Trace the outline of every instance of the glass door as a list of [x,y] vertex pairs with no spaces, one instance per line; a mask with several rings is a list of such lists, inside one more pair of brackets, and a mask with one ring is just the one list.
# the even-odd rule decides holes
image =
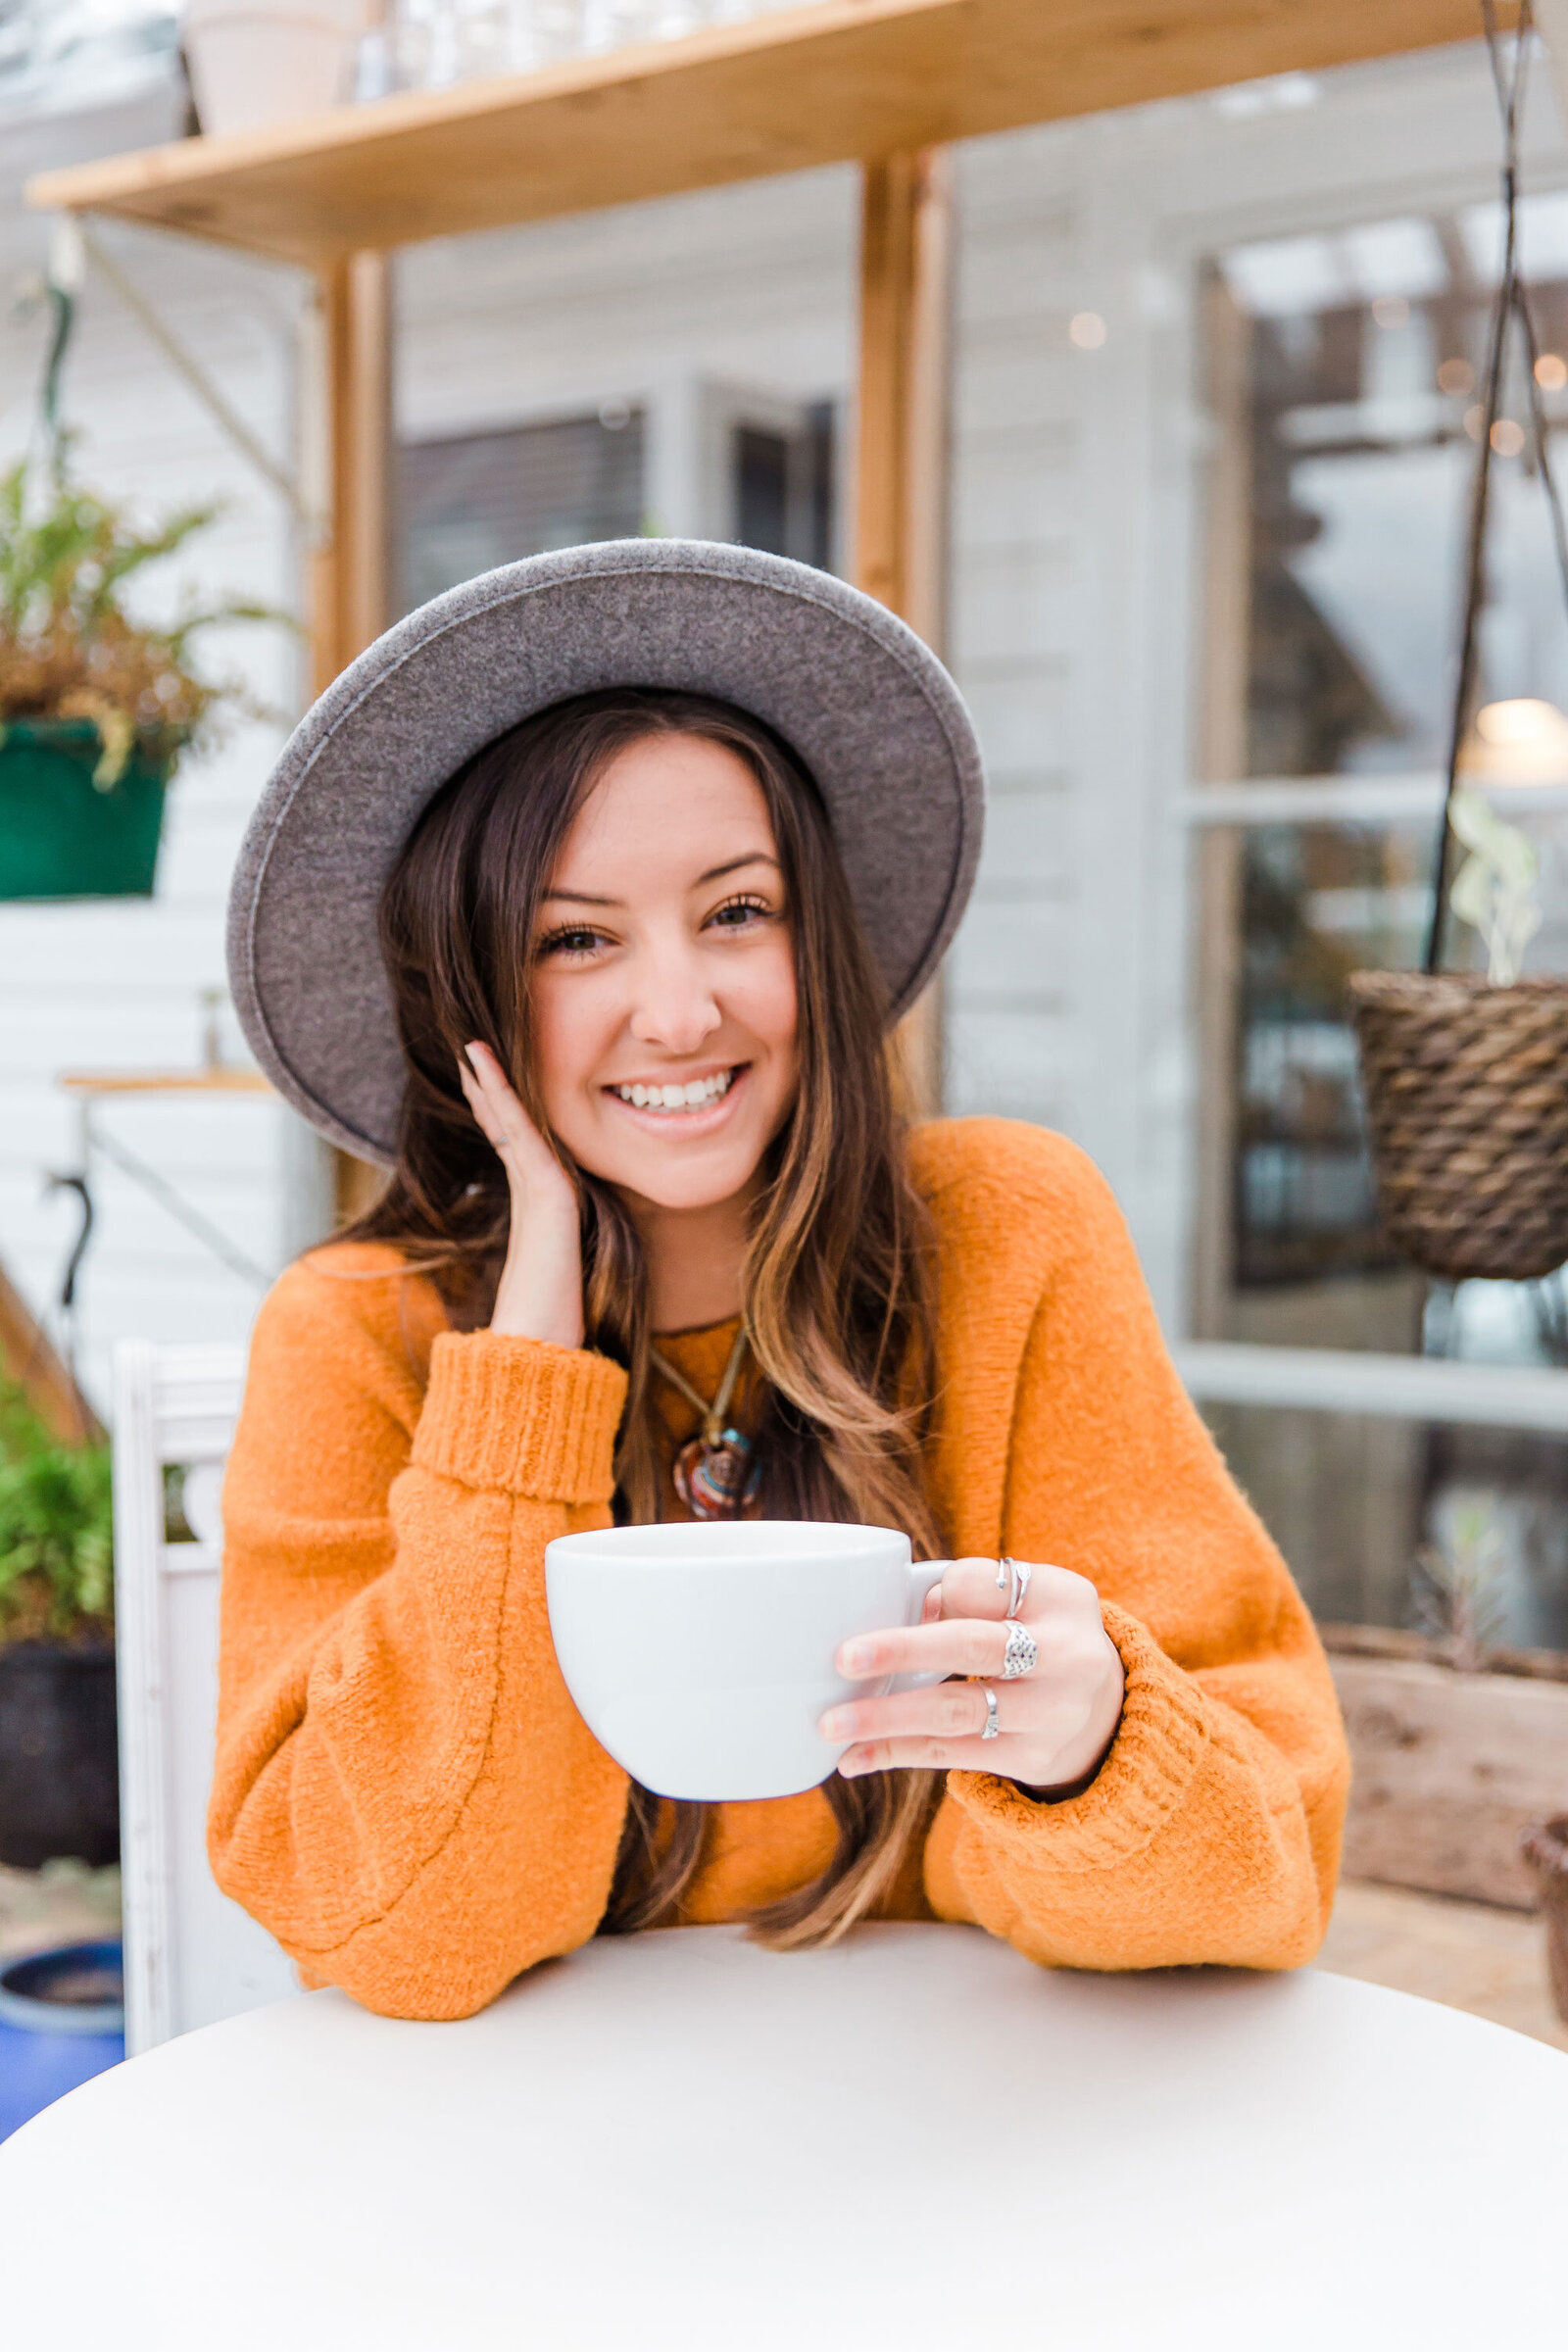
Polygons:
[[[1477,392],[1501,233],[1497,207],[1481,206],[1235,247],[1211,257],[1202,291],[1206,371],[1215,449],[1209,520],[1205,779],[1186,796],[1200,904],[1200,1138],[1191,1377],[1239,1478],[1281,1542],[1321,1620],[1415,1642],[1452,1628],[1454,1579],[1478,1584],[1490,1646],[1548,1657],[1568,1650],[1568,1323],[1561,1271],[1545,1283],[1431,1285],[1391,1252],[1378,1229],[1344,984],[1356,967],[1414,968],[1424,944],[1456,644],[1463,529],[1482,413]],[[1544,503],[1530,454],[1526,382],[1516,370],[1494,438],[1497,468],[1482,647],[1483,702],[1540,697],[1568,709],[1568,635]],[[1568,195],[1527,198],[1522,245],[1541,346],[1537,381],[1568,470]],[[1508,792],[1506,813],[1540,842],[1546,920],[1526,968],[1568,971],[1568,769],[1553,785]],[[1455,925],[1448,961],[1463,963],[1468,936]]]

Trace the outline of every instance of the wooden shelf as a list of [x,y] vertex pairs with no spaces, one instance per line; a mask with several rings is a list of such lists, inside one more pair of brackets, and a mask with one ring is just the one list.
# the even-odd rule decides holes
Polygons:
[[63,1073],[56,1082],[68,1094],[91,1098],[157,1093],[270,1094],[270,1083],[258,1071],[243,1067],[219,1067],[194,1070],[155,1072]]
[[290,263],[322,270],[350,254],[913,149],[1291,71],[1310,71],[1475,37],[1475,0],[817,0],[819,4],[516,76],[470,81],[438,93],[413,93],[226,139],[196,139],[34,178],[27,197],[39,209],[85,210],[183,231]]

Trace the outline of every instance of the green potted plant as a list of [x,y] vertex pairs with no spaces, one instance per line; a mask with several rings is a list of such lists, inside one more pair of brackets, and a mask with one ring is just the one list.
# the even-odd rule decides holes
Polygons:
[[118,1772],[113,1632],[113,1550],[109,1447],[99,1439],[71,1445],[53,1435],[17,1385],[0,1383],[0,1864],[29,1869],[66,1855],[99,1867],[118,1855]]
[[167,626],[140,622],[125,612],[125,594],[149,567],[173,556],[217,515],[212,507],[182,510],[144,529],[127,513],[73,480],[62,441],[46,466],[24,460],[0,480],[0,901],[150,895],[153,890],[167,783],[182,751],[207,730],[221,707],[250,706],[240,686],[202,677],[190,664],[192,639],[217,622],[280,617],[266,608],[237,600],[188,606]]

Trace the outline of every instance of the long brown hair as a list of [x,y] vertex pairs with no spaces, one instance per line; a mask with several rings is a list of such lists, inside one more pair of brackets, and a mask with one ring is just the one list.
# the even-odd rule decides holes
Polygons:
[[[920,1557],[942,1550],[921,1476],[932,1382],[932,1308],[925,1214],[908,1179],[884,1035],[884,999],[818,792],[791,750],[758,719],[728,705],[691,694],[620,688],[551,707],[487,747],[434,796],[402,852],[383,891],[380,936],[408,1069],[394,1169],[385,1193],[351,1236],[393,1241],[434,1277],[459,1329],[488,1322],[505,1254],[510,1204],[504,1170],[466,1108],[457,1078],[458,1056],[470,1039],[490,1046],[541,1131],[549,1134],[530,1048],[529,986],[536,911],[577,810],[611,758],[649,734],[686,734],[725,747],[743,760],[765,795],[784,877],[798,981],[800,1080],[795,1107],[768,1154],[743,1274],[747,1323],[765,1396],[759,1439],[763,1517],[870,1522],[904,1528]],[[647,1268],[638,1232],[615,1191],[566,1157],[581,1200],[586,1344],[626,1367],[629,1396],[616,1446],[616,1518],[657,1520],[663,1472],[651,1411]],[[839,1831],[833,1859],[814,1882],[753,1915],[753,1931],[776,1945],[828,1941],[879,1904],[908,1864],[933,1809],[937,1776],[923,1772],[830,1778],[825,1788]],[[681,1916],[682,1899],[701,1865],[709,1807],[661,1800],[634,1785],[604,1928],[619,1932]]]

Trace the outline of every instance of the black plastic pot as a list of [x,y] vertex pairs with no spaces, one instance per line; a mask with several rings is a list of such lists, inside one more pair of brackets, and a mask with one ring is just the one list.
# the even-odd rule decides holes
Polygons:
[[0,1864],[33,1870],[56,1858],[73,1857],[98,1868],[119,1857],[119,1782],[115,1658],[112,1644],[72,1645],[45,1642],[21,1642],[0,1650]]

